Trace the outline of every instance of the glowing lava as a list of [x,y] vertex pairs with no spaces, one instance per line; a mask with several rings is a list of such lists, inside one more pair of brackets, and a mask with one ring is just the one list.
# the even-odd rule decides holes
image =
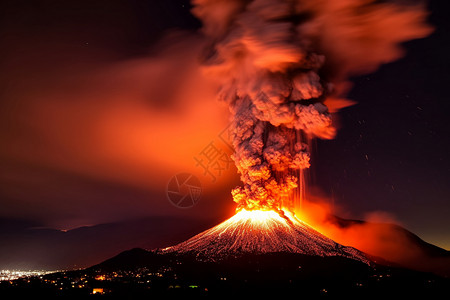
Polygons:
[[232,217],[218,225],[199,234],[186,241],[174,246],[163,249],[163,252],[169,253],[173,252],[178,253],[193,254],[202,259],[215,260],[229,256],[234,256],[247,253],[295,253],[320,256],[340,256],[368,263],[370,261],[359,251],[350,247],[343,246],[326,237],[287,211],[278,212],[271,210],[264,211],[260,210],[241,210]]

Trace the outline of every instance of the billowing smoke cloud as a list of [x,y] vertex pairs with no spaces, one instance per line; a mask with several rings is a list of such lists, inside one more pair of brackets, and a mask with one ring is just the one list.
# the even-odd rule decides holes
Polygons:
[[298,206],[304,192],[303,171],[310,166],[309,141],[313,138],[332,139],[335,133],[330,112],[348,104],[341,99],[347,86],[346,78],[350,75],[373,71],[381,64],[401,57],[400,43],[411,39],[425,37],[431,29],[423,23],[426,15],[420,5],[401,5],[394,2],[367,0],[320,0],[316,1],[294,0],[194,0],[194,14],[204,22],[204,33],[211,42],[204,59],[205,72],[220,83],[221,87],[218,97],[229,104],[231,113],[233,144],[235,151],[233,157],[244,185],[232,191],[234,201],[238,203],[238,209],[292,209]]

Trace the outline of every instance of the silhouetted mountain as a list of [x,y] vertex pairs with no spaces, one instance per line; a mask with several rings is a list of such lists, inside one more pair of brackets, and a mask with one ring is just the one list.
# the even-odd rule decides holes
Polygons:
[[[108,299],[137,299],[167,297],[198,297],[216,299],[220,298],[241,297],[265,298],[274,297],[291,297],[295,295],[309,299],[313,299],[325,296],[352,298],[397,297],[401,298],[418,297],[435,299],[439,297],[447,298],[449,294],[450,279],[430,273],[420,272],[397,267],[366,263],[352,256],[338,255],[321,255],[320,251],[311,255],[292,252],[288,248],[273,252],[257,250],[233,252],[225,251],[226,255],[214,256],[215,260],[205,259],[197,245],[207,246],[208,252],[213,248],[226,247],[232,250],[234,243],[214,243],[206,233],[212,233],[215,239],[221,239],[215,233],[216,226],[193,238],[195,248],[189,248],[191,239],[174,247],[177,251],[165,251],[158,249],[150,251],[139,248],[128,250],[87,269],[55,273],[39,277],[0,282],[0,295],[7,297],[36,297],[49,298],[57,296],[62,298],[83,299],[92,297],[93,293],[108,294]],[[278,230],[304,230],[311,235],[310,228],[291,228],[290,225],[274,223],[265,219],[264,226],[282,226]],[[265,250],[277,249],[265,244],[264,238],[258,238]],[[236,230],[235,226],[241,226],[239,222],[231,222],[231,231]],[[284,235],[275,234],[277,242],[282,242]],[[318,250],[328,251],[320,241]],[[258,230],[259,226],[249,228],[247,223],[246,230]],[[212,247],[202,243],[202,239],[212,243]],[[225,233],[223,237],[227,240],[233,236]],[[190,251],[178,251],[181,247],[185,247]],[[222,224],[229,225],[226,221],[218,225],[220,230]],[[302,236],[297,242],[306,242]],[[294,233],[294,238],[300,233]]]
[[160,256],[157,252],[153,251],[148,251],[144,249],[140,248],[136,248],[129,250],[125,251],[99,264],[93,266],[88,269],[99,269],[112,271],[117,270],[130,270],[135,269],[140,267],[151,266],[156,267],[168,261],[169,256]]
[[[88,267],[128,249],[139,247],[147,249],[163,248],[186,240],[216,224],[214,220],[207,221],[187,218],[150,217],[150,218],[78,228],[64,232],[53,229],[35,227],[36,223],[22,221],[0,219],[0,240],[7,242],[0,243],[0,269],[67,269]],[[428,271],[441,270],[440,274],[445,274],[445,270],[450,271],[450,258],[449,251],[425,242],[416,235],[398,225],[388,224],[379,224],[378,226],[393,228],[401,236],[408,240],[410,244],[409,248],[420,249],[419,253],[424,253],[425,255],[411,257],[406,260],[400,260],[402,256],[396,257],[398,261],[379,255],[370,254],[377,256],[376,261],[381,262],[380,257],[396,265]],[[369,224],[362,221],[340,219],[336,217],[335,220],[343,227],[358,224]]]
[[396,224],[368,222],[356,220],[347,220],[334,216],[330,216],[328,220],[330,225],[336,226],[342,230],[349,238],[345,239],[349,244],[372,256],[377,257],[376,261],[390,264],[427,272],[433,272],[441,275],[450,276],[450,251],[446,250],[424,241],[415,234]]
[[[385,223],[383,224],[377,224],[377,226],[383,226],[388,227],[404,237],[413,244],[414,244],[421,248],[427,255],[434,256],[450,256],[450,251],[446,250],[442,248],[424,241],[420,237],[408,230],[398,225],[394,224]],[[354,225],[365,225],[369,222],[359,220],[345,219],[336,216],[332,216],[332,222],[339,225],[339,227],[343,228],[347,228]]]
[[0,269],[46,269],[51,270],[87,267],[123,251],[137,247],[152,249],[166,246],[186,239],[200,231],[206,229],[216,222],[188,218],[166,217],[149,217],[149,218],[77,228],[66,232],[48,228],[39,228],[33,223],[10,220],[0,220],[0,240],[5,241],[0,244]]

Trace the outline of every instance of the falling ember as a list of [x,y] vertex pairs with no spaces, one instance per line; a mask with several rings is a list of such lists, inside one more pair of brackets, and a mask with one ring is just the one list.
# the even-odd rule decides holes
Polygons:
[[233,199],[238,204],[237,211],[274,210],[280,213],[298,210],[305,191],[304,172],[310,167],[310,141],[314,138],[332,139],[335,135],[330,110],[345,106],[345,100],[339,98],[343,96],[346,76],[373,70],[381,64],[397,59],[401,53],[397,45],[406,40],[426,36],[431,30],[423,23],[425,15],[420,5],[400,5],[395,2],[368,0],[324,0],[316,1],[294,0],[194,0],[194,14],[204,22],[203,32],[211,42],[203,61],[205,73],[218,81],[220,88],[218,97],[229,105],[231,113],[232,140],[235,152],[233,157],[243,184],[232,191]]

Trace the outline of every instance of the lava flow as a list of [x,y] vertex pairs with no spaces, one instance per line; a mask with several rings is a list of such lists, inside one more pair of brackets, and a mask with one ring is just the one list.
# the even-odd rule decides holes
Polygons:
[[340,256],[368,263],[369,261],[363,253],[351,247],[342,246],[321,234],[289,212],[280,213],[275,211],[248,210],[241,210],[232,217],[218,225],[199,234],[186,241],[174,246],[163,249],[164,253],[192,254],[204,260],[215,260],[231,256],[236,256],[247,253],[294,253],[319,256]]

